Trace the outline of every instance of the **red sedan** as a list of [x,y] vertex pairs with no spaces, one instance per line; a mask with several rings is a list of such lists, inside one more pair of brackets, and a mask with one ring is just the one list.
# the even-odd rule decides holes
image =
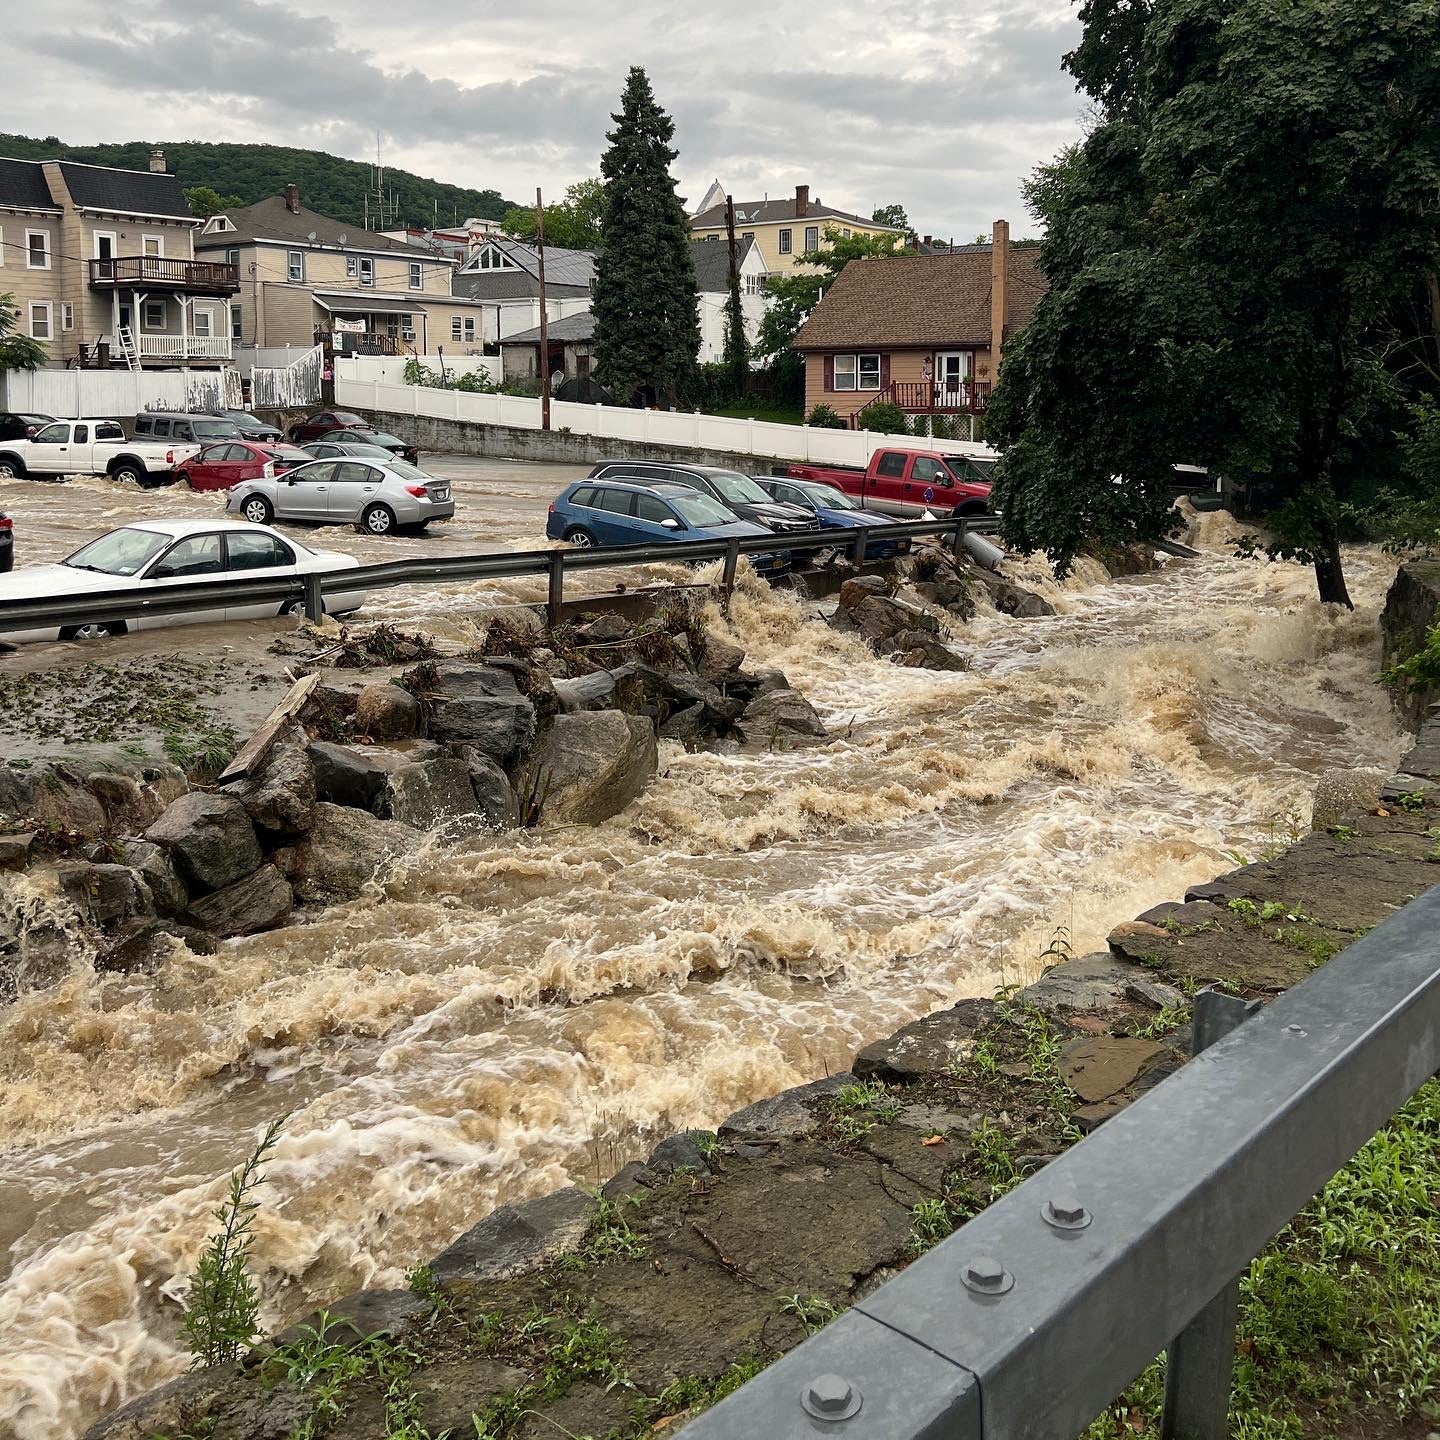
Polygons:
[[330,410],[320,412],[291,426],[289,437],[293,442],[300,444],[316,440],[334,430],[365,426],[367,422],[357,413],[340,410]]
[[297,447],[281,444],[266,444],[255,442],[226,441],[205,447],[177,472],[176,479],[197,491],[228,490],[241,481],[277,475],[310,462],[313,457]]

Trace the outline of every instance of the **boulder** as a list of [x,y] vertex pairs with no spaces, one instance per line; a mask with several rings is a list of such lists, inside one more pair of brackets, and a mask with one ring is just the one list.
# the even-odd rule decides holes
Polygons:
[[[1440,618],[1440,559],[1413,559],[1400,565],[1387,593],[1380,621],[1382,644],[1382,668],[1407,660],[1424,646],[1428,631]],[[1419,726],[1429,705],[1440,697],[1440,686],[1403,686],[1396,695],[1396,704],[1412,728]]]
[[918,581],[914,587],[917,594],[926,602],[937,605],[963,621],[973,618],[976,608],[975,600],[970,586],[957,570],[942,567],[937,569],[932,580]]
[[30,862],[35,837],[33,832],[28,831],[14,834],[0,834],[0,871],[17,871],[24,870]]
[[102,835],[107,827],[107,817],[103,804],[72,775],[57,768],[42,773],[34,789],[30,805],[30,812],[42,827],[88,836]]
[[842,585],[837,598],[840,609],[853,610],[871,596],[887,596],[892,588],[886,579],[877,575],[862,575],[846,580]]
[[657,769],[656,733],[649,719],[616,711],[596,711],[557,716],[531,765],[534,793],[541,798],[541,817],[544,822],[597,824],[623,811],[644,789]]
[[176,915],[188,904],[188,892],[166,850],[155,844],[141,839],[125,839],[118,844],[118,857],[123,864],[137,870],[150,888],[155,909],[161,915]]
[[312,828],[300,842],[286,853],[283,868],[289,878],[297,898],[308,903],[356,898],[391,858],[414,850],[423,838],[420,832],[400,822],[382,820],[362,810],[323,802],[317,802]]
[[1154,978],[1143,966],[1127,963],[1106,952],[1097,952],[1058,965],[1047,971],[1040,980],[1020,991],[1016,999],[1053,1015],[1067,1011],[1082,1012],[1111,1009],[1121,1004],[1129,984]]
[[1092,1103],[1107,1100],[1133,1081],[1144,1070],[1165,1053],[1164,1047],[1152,1041],[1127,1037],[1079,1037],[1062,1047],[1058,1068],[1065,1081],[1084,1101]]
[[535,736],[535,709],[530,699],[521,694],[514,674],[504,667],[467,664],[452,664],[437,666],[441,695],[428,726],[432,737],[440,741],[457,741],[472,744],[504,765],[528,747]]
[[1132,981],[1127,984],[1125,992],[1127,998],[1137,1003],[1158,1011],[1166,1009],[1178,1009],[1186,1004],[1184,993],[1172,986],[1163,983],[1151,981]]
[[594,1217],[595,1201],[579,1188],[571,1187],[519,1204],[502,1206],[462,1235],[431,1263],[437,1283],[498,1281],[525,1274],[562,1255],[578,1249]]
[[141,801],[142,793],[140,782],[131,776],[105,771],[93,773],[86,778],[86,787],[109,809],[137,809]]
[[721,1140],[736,1140],[742,1142],[773,1141],[810,1133],[820,1123],[816,1111],[820,1102],[837,1093],[847,1085],[855,1083],[858,1077],[850,1073],[842,1073],[790,1089],[734,1112],[721,1123],[718,1133]]
[[1053,615],[1055,611],[1053,605],[1041,596],[1000,575],[977,567],[971,573],[988,592],[992,603],[996,609],[1002,613],[1022,618],[1029,618]]
[[911,630],[899,632],[891,638],[894,647],[891,653],[895,662],[905,667],[954,672],[968,669],[968,661],[965,656],[947,644],[931,631]]
[[646,1163],[649,1170],[659,1174],[672,1174],[678,1171],[692,1171],[700,1173],[708,1173],[710,1167],[705,1155],[696,1142],[696,1135],[711,1133],[688,1131],[667,1138],[654,1148]]
[[1120,923],[1107,935],[1107,943],[1112,953],[1124,960],[1144,965],[1158,964],[1163,960],[1167,949],[1175,938],[1172,930],[1141,920]]
[[305,1343],[321,1325],[323,1319],[328,1320],[325,1331],[327,1342],[345,1348],[356,1346],[372,1338],[397,1341],[433,1318],[433,1308],[429,1298],[408,1290],[363,1290],[341,1298],[273,1336],[269,1343],[276,1348]]
[[396,820],[421,830],[465,820],[478,828],[480,822],[470,767],[464,759],[442,756],[403,764],[392,768],[375,810],[381,818]]
[[659,728],[659,738],[689,744],[699,740],[704,731],[703,719],[705,707],[702,701],[671,714]]
[[1163,902],[1147,910],[1136,918],[1136,923],[1171,931],[1171,927],[1190,928],[1218,921],[1224,912],[1215,904],[1202,900],[1183,902]]
[[863,639],[872,645],[881,640],[890,638],[902,632],[923,632],[938,633],[939,621],[922,608],[903,600],[888,596],[872,594],[867,596],[848,613]]
[[742,714],[740,724],[750,739],[763,738],[781,731],[818,737],[826,736],[825,727],[810,702],[793,689],[777,688],[766,691],[750,702]]
[[487,828],[498,830],[514,827],[518,822],[518,803],[514,790],[506,773],[494,760],[477,749],[469,747],[459,747],[468,772],[476,809]]
[[289,918],[294,906],[294,896],[291,886],[273,864],[264,864],[247,877],[192,903],[185,917],[196,926],[227,938],[258,933],[279,927]]
[[746,653],[742,647],[730,643],[710,634],[706,634],[699,662],[699,673],[703,679],[715,683],[739,670],[744,661]]
[[648,702],[667,717],[699,704],[702,708],[700,717],[702,729],[716,733],[728,730],[738,719],[744,708],[743,701],[722,691],[718,686],[684,670],[665,670],[637,662],[630,669],[641,687]]
[[139,871],[124,865],[81,862],[66,862],[55,868],[62,892],[88,920],[100,925],[110,925],[125,919],[151,913],[154,907],[151,892]]
[[[140,1395],[99,1420],[85,1433],[84,1440],[152,1440],[157,1435],[180,1434],[208,1429],[221,1393],[242,1371],[238,1361],[187,1372],[164,1386]],[[290,1425],[299,1425],[313,1406],[313,1397],[299,1389],[274,1392],[277,1399],[286,1395],[297,1413],[274,1434],[287,1435]]]
[[166,848],[191,889],[203,892],[219,890],[255,870],[263,860],[255,830],[242,804],[232,796],[191,792],[174,801],[145,833],[145,839]]
[[359,733],[377,741],[412,738],[420,734],[421,710],[419,701],[407,690],[394,683],[376,683],[365,686],[358,695],[356,709],[356,725]]
[[103,971],[128,973],[153,971],[173,949],[174,941],[178,939],[194,954],[214,954],[219,947],[216,938],[208,932],[170,920],[153,917],[142,917],[125,922],[95,958],[95,969]]
[[21,817],[30,813],[36,787],[43,772],[23,764],[0,762],[0,816]]
[[856,1078],[891,1083],[910,1083],[940,1071],[965,1054],[976,1032],[994,1016],[995,1002],[983,998],[963,1000],[953,1007],[911,1022],[892,1035],[869,1044],[857,1054],[852,1069]]
[[275,836],[293,836],[303,833],[311,824],[317,791],[314,768],[301,732],[296,730],[273,747],[258,772],[229,787],[226,792],[238,799],[255,825]]
[[312,767],[317,801],[373,811],[385,789],[388,777],[388,769],[366,751],[328,742],[317,741],[310,744],[308,752]]

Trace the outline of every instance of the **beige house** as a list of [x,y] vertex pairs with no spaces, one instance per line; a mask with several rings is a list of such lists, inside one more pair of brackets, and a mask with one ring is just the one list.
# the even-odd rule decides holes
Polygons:
[[163,153],[156,151],[148,171],[133,171],[61,161],[34,161],[0,158],[0,293],[11,293],[19,307],[19,330],[44,344],[54,365],[216,366],[231,359],[231,298],[239,287],[234,267],[194,259],[194,234],[201,222],[192,217],[177,178],[165,171]]
[[[811,200],[809,185],[797,185],[793,197],[775,200],[735,202],[735,227],[738,238],[753,238],[768,274],[788,274],[805,255],[826,247],[825,230],[834,228],[846,237],[856,234],[871,236],[892,235],[903,238],[904,231],[823,204],[818,198]],[[690,223],[692,236],[697,239],[726,238],[727,226],[724,193],[716,180]]]
[[983,414],[998,372],[1003,346],[1028,320],[1046,287],[1037,246],[1011,244],[1007,221],[995,221],[991,243],[964,246],[950,252],[855,260],[847,264],[791,342],[806,362],[805,412],[822,403],[863,429],[865,408],[879,401],[894,403],[911,416]]
[[437,348],[478,354],[483,344],[480,302],[451,294],[451,278],[457,263],[452,256],[427,252],[398,239],[319,214],[303,206],[293,183],[279,196],[209,218],[195,244],[201,254],[237,267],[240,281],[232,334],[237,344],[271,347],[323,345],[340,354],[434,354]]

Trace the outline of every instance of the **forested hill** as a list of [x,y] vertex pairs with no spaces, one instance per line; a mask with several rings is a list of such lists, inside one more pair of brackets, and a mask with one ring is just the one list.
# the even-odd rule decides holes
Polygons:
[[[165,141],[138,141],[84,146],[68,145],[53,136],[42,139],[0,132],[0,156],[22,159],[68,159],[86,163],[145,170],[153,148],[163,149],[169,170],[178,176],[183,187],[209,186],[223,196],[237,196],[247,205],[279,192],[291,181],[299,186],[302,203],[319,213],[358,224],[363,216],[366,190],[372,186],[372,166],[318,151],[277,146]],[[386,167],[384,179],[387,198],[393,193],[398,203],[398,224],[450,224],[471,216],[499,219],[512,204],[493,190],[472,190]]]

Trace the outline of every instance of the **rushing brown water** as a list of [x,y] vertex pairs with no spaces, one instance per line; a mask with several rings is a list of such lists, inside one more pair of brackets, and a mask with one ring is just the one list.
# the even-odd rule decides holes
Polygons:
[[[975,654],[968,674],[899,670],[814,621],[795,598],[744,588],[729,623],[756,663],[780,665],[820,709],[835,738],[812,749],[689,755],[669,746],[650,792],[610,824],[449,843],[444,837],[365,897],[282,932],[230,943],[212,958],[180,953],[153,976],[96,975],[80,953],[66,982],[0,1013],[0,1240],[11,1270],[0,1291],[0,1433],[22,1440],[74,1437],[102,1411],[182,1371],[177,1304],[230,1170],[267,1118],[290,1111],[259,1216],[257,1257],[269,1323],[360,1285],[390,1284],[498,1203],[606,1175],[674,1128],[712,1124],[746,1101],[846,1066],[857,1046],[936,1006],[1030,974],[1057,925],[1079,952],[1100,944],[1106,929],[1304,822],[1315,777],[1328,768],[1391,764],[1403,745],[1376,675],[1375,615],[1391,568],[1375,553],[1350,557],[1354,615],[1319,607],[1308,571],[1229,560],[1217,552],[1203,561],[1111,586],[1089,571],[1050,591],[1063,612],[1045,621],[982,615],[957,638]],[[392,610],[412,621],[456,616],[455,593],[400,591]]]

